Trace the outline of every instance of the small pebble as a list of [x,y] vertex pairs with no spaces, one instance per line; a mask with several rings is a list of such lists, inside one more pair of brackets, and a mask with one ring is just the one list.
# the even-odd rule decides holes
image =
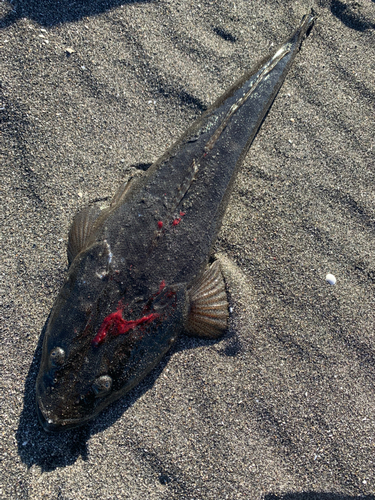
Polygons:
[[327,282],[331,285],[335,285],[336,283],[336,278],[335,276],[331,274],[327,274],[326,279]]

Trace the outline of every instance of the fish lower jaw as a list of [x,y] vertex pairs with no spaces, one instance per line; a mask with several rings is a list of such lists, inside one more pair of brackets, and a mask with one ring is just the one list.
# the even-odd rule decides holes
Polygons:
[[48,412],[44,407],[43,403],[40,401],[36,401],[36,408],[38,419],[41,425],[45,431],[50,433],[59,432],[70,429],[78,427],[86,423],[81,419],[69,419],[65,420],[53,419],[47,416]]

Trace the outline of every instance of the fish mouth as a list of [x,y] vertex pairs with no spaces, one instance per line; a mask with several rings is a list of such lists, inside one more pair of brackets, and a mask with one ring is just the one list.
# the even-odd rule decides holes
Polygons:
[[72,419],[62,420],[57,418],[53,419],[46,416],[48,413],[44,407],[43,403],[39,400],[40,401],[36,401],[36,410],[39,422],[45,431],[49,433],[60,432],[66,430],[75,428],[80,426],[84,424],[88,419]]

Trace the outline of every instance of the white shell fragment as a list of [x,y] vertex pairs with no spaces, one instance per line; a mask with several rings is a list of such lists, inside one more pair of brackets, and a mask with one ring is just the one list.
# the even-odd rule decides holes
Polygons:
[[331,285],[335,285],[336,283],[336,278],[335,276],[331,274],[327,274],[326,277],[326,281]]

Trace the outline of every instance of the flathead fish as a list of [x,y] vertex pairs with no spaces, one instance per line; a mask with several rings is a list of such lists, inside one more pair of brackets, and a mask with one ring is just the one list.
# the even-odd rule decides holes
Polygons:
[[150,167],[146,173],[120,186],[108,208],[86,207],[75,217],[69,235],[68,252],[69,270],[62,288],[55,302],[46,327],[41,364],[36,384],[37,412],[42,425],[46,431],[62,430],[81,425],[94,417],[108,405],[128,392],[152,370],[183,332],[211,339],[220,337],[227,328],[228,308],[225,286],[218,260],[209,265],[213,243],[217,236],[235,176],[300,47],[302,41],[311,28],[315,16],[306,15],[295,33],[272,54],[247,73],[208,109],[189,129],[172,148]]

